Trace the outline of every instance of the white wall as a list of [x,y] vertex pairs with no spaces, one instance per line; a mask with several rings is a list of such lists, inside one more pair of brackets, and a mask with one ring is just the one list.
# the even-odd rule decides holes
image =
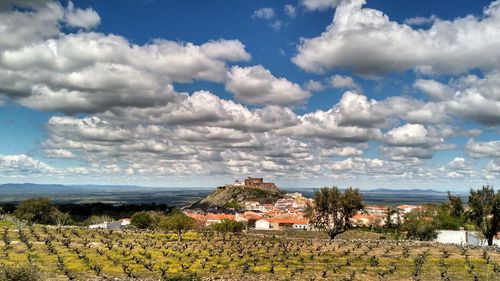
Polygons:
[[260,219],[262,220],[257,220],[255,224],[255,229],[260,230],[269,230],[270,228],[270,223],[268,221],[264,220]]
[[436,242],[443,243],[462,244],[466,244],[467,242],[466,231],[443,230],[439,230],[438,233],[437,237],[435,240]]

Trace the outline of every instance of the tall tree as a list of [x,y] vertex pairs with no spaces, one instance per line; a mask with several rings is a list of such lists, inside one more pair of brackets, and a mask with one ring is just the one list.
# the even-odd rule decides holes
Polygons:
[[450,208],[451,215],[455,217],[461,217],[464,213],[464,207],[461,199],[459,196],[455,196],[448,192],[448,196]]
[[422,241],[429,241],[437,237],[437,224],[432,217],[436,214],[428,205],[422,209],[413,210],[405,216],[405,220],[403,226],[403,230],[406,231],[406,235],[407,239],[416,239]]
[[350,225],[350,219],[360,210],[364,209],[363,199],[358,189],[348,188],[343,193],[336,187],[329,188],[325,187],[315,192],[313,200],[313,206],[310,206],[307,211],[307,215],[310,220],[311,225],[318,229],[325,231],[329,235],[330,239],[334,239],[338,235],[346,231]]
[[495,192],[492,186],[487,185],[477,190],[470,190],[469,200],[470,214],[471,219],[486,238],[489,246],[493,245],[493,239],[498,231],[500,226],[500,192]]
[[392,216],[395,212],[393,208],[390,207],[392,206],[388,206],[387,208],[386,219],[386,225],[385,223],[386,228],[390,229],[394,227],[392,219]]
[[182,241],[182,235],[187,231],[194,228],[196,224],[195,220],[190,217],[179,211],[174,211],[173,213],[166,217],[161,220],[159,224],[159,228],[165,231],[174,231],[178,237],[178,241]]

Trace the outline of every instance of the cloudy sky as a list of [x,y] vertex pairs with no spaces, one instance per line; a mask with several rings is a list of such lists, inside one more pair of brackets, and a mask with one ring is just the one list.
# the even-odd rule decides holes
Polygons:
[[117,1],[86,0],[69,2],[15,0],[0,2],[0,183],[15,182],[90,184],[132,184],[152,186],[213,186],[251,175],[266,177],[284,187],[354,186],[364,188],[426,188],[462,190],[488,183],[495,185],[500,178],[500,1],[468,0],[396,0],[180,1],[131,0]]

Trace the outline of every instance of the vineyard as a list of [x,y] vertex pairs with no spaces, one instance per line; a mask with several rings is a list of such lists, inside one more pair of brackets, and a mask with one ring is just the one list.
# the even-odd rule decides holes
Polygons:
[[182,276],[187,279],[232,280],[500,280],[500,253],[492,248],[485,249],[427,243],[383,240],[340,240],[331,242],[327,239],[268,236],[257,234],[243,234],[224,237],[208,232],[191,232],[186,234],[182,242],[178,242],[176,235],[156,232],[93,230],[73,227],[61,228],[39,225],[31,226],[0,225],[0,263],[7,266],[30,264],[41,270],[48,280],[176,280]]

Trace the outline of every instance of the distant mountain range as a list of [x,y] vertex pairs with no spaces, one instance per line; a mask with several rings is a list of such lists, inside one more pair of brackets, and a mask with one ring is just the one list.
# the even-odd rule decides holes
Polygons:
[[[100,202],[117,204],[126,203],[165,203],[174,206],[181,207],[196,202],[211,193],[216,188],[200,187],[147,187],[131,185],[69,185],[55,184],[9,183],[0,185],[0,203],[17,202],[34,197],[48,197],[57,202],[78,203]],[[447,200],[447,193],[443,191],[439,191],[431,189],[398,189],[379,188],[373,189],[360,190],[364,197],[365,202],[369,204],[410,204],[443,202]],[[316,188],[281,188],[285,192],[299,192],[303,194],[307,197],[312,197]],[[467,194],[454,192],[458,194],[466,201]]]

